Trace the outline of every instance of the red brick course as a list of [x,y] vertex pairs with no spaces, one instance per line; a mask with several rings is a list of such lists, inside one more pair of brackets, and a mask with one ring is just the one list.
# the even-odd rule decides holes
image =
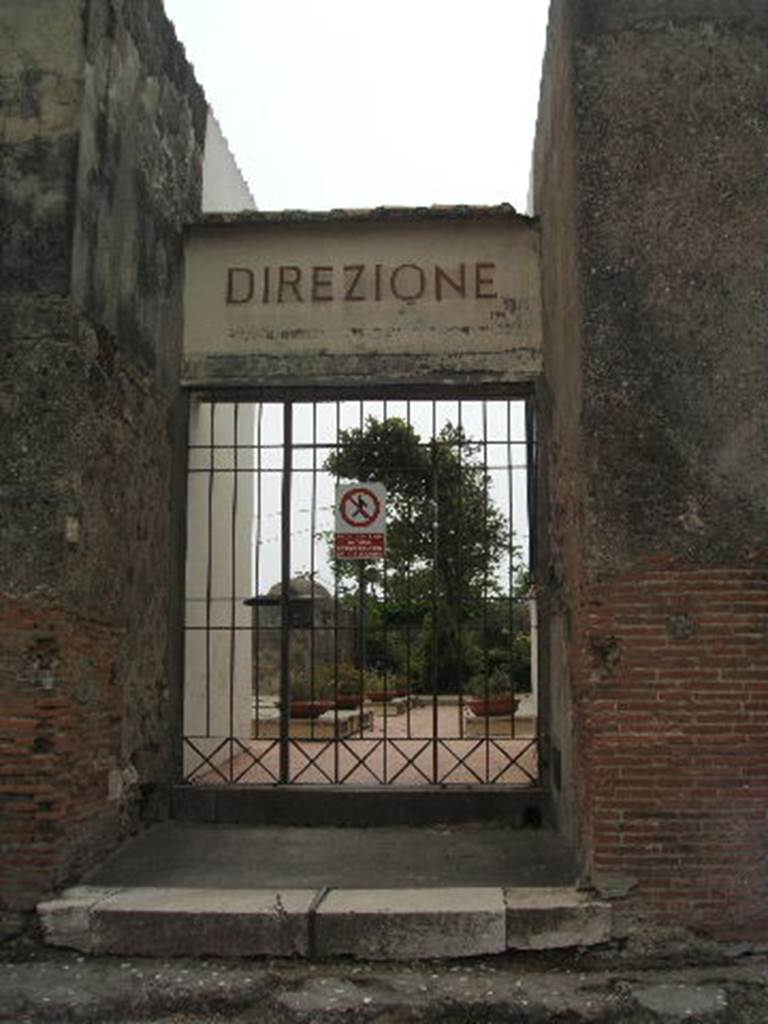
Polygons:
[[85,869],[103,854],[105,848],[99,840],[118,813],[115,801],[109,801],[108,772],[119,764],[121,740],[121,695],[114,668],[119,634],[113,627],[80,618],[42,600],[22,600],[0,596],[0,893],[8,910],[27,910],[54,887]]
[[[634,877],[638,882],[620,906],[659,922],[688,925],[721,938],[764,939],[768,933],[768,572],[762,569],[705,570],[669,567],[652,569],[594,587],[573,622],[577,656],[573,675],[575,774],[587,860],[594,875],[616,874]],[[41,600],[0,598],[0,888],[10,909],[29,909],[36,900],[98,860],[115,839],[120,805],[108,795],[109,771],[120,766],[122,693],[113,668],[121,635],[112,627],[76,616]]]
[[638,883],[620,905],[660,922],[687,925],[721,938],[764,939],[768,936],[768,569],[701,569],[668,566],[654,568],[593,587],[575,620],[576,658],[574,681],[575,772],[587,860],[595,876],[615,874],[634,877]]

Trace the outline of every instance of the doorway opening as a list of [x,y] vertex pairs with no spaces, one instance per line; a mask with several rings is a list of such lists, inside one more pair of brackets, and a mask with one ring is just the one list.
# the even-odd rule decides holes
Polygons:
[[[193,784],[220,784],[444,787],[454,785],[532,786],[539,784],[538,685],[536,666],[536,611],[530,581],[534,446],[530,402],[518,398],[451,394],[438,397],[291,398],[249,401],[220,397],[193,398],[189,442],[183,761],[184,781]],[[339,488],[354,483],[383,496],[385,530],[380,557],[351,558],[336,546]]]

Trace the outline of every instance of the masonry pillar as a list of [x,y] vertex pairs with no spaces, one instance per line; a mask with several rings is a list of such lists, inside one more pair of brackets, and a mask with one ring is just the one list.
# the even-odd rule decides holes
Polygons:
[[765,102],[768,73],[768,7],[754,0],[553,0],[535,154],[534,199],[542,230],[545,381],[538,395],[541,465],[540,552],[536,571],[542,611],[542,667],[551,679],[549,767],[563,825],[578,841],[586,879],[621,898],[617,907],[659,922],[679,923],[720,937],[759,938],[768,930],[768,356],[768,119]]
[[56,887],[78,877],[140,823],[162,814],[178,758],[178,701],[181,556],[184,528],[181,466],[188,423],[179,384],[183,223],[199,216],[207,105],[160,4],[150,0],[115,3],[108,0],[9,0],[0,5],[0,104],[4,113],[0,181],[0,335],[4,344],[0,364],[0,884],[0,935]]

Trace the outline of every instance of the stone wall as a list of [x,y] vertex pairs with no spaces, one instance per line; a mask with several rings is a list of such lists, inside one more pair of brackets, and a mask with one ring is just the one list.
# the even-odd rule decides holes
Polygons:
[[619,904],[628,911],[701,929],[721,937],[764,938],[768,924],[768,554],[766,542],[768,361],[764,347],[768,326],[768,112],[764,103],[768,62],[768,8],[751,0],[554,0],[536,151],[536,212],[541,215],[546,383],[539,396],[547,527],[538,567],[548,634],[544,652],[552,677],[553,776],[561,768],[560,815],[579,841],[586,877],[599,887],[628,894]]
[[161,812],[174,768],[178,714],[178,613],[183,535],[182,466],[187,417],[178,386],[181,337],[182,224],[199,215],[206,101],[156,0],[43,0],[33,4],[12,0],[0,8],[0,92],[4,109],[0,318],[4,344],[0,398],[0,431],[3,437],[0,548],[0,687],[1,691],[0,888],[5,907],[20,911],[104,854],[137,822]]

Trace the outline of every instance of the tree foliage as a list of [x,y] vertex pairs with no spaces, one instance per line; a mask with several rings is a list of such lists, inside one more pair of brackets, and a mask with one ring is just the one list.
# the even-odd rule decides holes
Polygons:
[[[427,690],[437,680],[441,689],[454,690],[464,686],[488,658],[489,608],[503,598],[498,566],[508,554],[511,539],[506,518],[492,501],[490,478],[481,458],[483,446],[467,438],[462,428],[447,423],[436,437],[424,442],[410,424],[396,417],[381,421],[370,416],[362,427],[341,432],[337,448],[328,456],[324,468],[340,479],[383,483],[387,489],[387,571],[377,562],[334,561],[336,574],[351,587],[364,586],[368,629],[367,660],[387,664],[393,671],[419,677]],[[499,630],[494,618],[497,647]]]
[[[463,603],[469,595],[494,586],[493,563],[505,553],[508,541],[506,519],[491,501],[489,476],[477,458],[480,446],[466,438],[462,429],[447,423],[437,437],[424,444],[412,426],[394,417],[381,422],[370,416],[364,427],[343,431],[338,449],[329,455],[324,467],[341,479],[382,482],[388,492],[388,558],[392,568],[417,573],[425,568],[436,573],[445,593],[457,603]],[[350,566],[344,566],[341,572],[350,573]]]

